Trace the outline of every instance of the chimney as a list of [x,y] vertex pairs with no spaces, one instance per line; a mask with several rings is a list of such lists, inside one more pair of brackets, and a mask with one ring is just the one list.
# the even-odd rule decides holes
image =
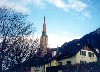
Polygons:
[[54,57],[57,53],[57,48],[52,48],[52,57]]

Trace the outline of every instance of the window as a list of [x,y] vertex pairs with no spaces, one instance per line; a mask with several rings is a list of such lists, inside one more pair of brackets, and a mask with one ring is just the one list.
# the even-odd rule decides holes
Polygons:
[[86,56],[86,51],[83,52],[84,56]]
[[82,61],[80,60],[81,65],[82,63],[86,63],[86,61]]
[[82,55],[84,55],[84,52],[82,50]]
[[91,57],[91,52],[88,52],[88,56]]
[[80,55],[86,56],[86,51],[80,51]]
[[80,51],[80,55],[82,55],[82,51]]
[[62,65],[62,62],[58,62],[59,65]]
[[88,52],[89,57],[94,57],[94,53]]
[[39,72],[39,70],[34,70],[35,72]]
[[81,59],[80,62],[81,64]]
[[92,57],[94,57],[94,53],[92,53]]
[[71,61],[67,61],[67,65],[71,65]]

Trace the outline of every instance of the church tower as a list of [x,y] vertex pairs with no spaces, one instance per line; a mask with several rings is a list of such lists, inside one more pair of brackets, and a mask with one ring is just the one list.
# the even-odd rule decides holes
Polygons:
[[46,28],[45,15],[44,18],[43,29],[42,34],[40,38],[40,46],[41,56],[45,56],[43,55],[47,54],[48,41],[48,37],[46,33]]

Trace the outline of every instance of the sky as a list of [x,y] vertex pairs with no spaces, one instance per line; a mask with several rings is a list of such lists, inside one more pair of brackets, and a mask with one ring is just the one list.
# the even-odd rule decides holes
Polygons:
[[36,27],[36,31],[34,35],[38,37],[40,37],[42,33],[42,29],[44,16],[46,17],[46,23],[48,39],[48,45],[50,48],[54,48],[58,46],[60,46],[66,42],[68,42],[74,39],[78,39],[87,34],[95,30],[100,27],[100,0],[0,0],[0,6],[4,5],[7,6],[12,7],[12,8],[17,10],[18,11],[25,13],[29,15],[27,19],[32,22],[33,22],[35,27]]

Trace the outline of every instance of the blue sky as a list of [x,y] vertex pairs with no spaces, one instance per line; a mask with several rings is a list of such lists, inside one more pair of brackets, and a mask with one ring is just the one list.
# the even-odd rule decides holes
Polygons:
[[27,13],[29,15],[28,20],[34,23],[34,25],[37,29],[37,32],[35,32],[35,35],[39,37],[41,36],[42,32],[43,19],[44,15],[46,17],[47,33],[49,42],[48,46],[51,47],[57,47],[57,45],[60,46],[65,42],[71,41],[71,40],[75,39],[80,38],[86,34],[90,33],[91,32],[100,27],[100,0],[0,0],[0,6],[5,5],[9,6],[15,9],[24,13]]

